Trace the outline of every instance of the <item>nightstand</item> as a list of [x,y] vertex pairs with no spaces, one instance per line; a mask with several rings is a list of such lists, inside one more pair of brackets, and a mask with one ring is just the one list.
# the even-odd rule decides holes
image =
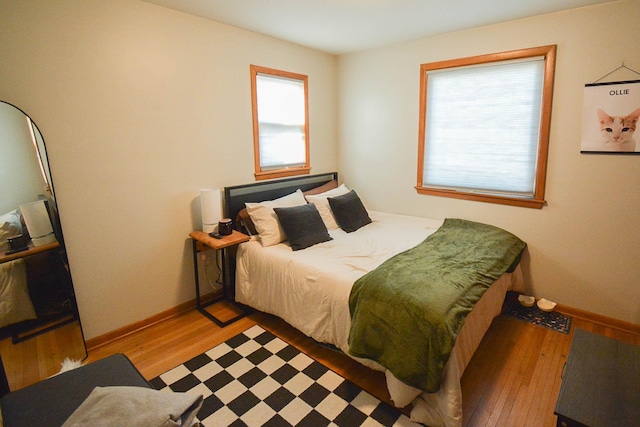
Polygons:
[[[225,301],[235,305],[231,269],[230,261],[227,251],[231,248],[249,240],[249,236],[235,230],[231,233],[233,234],[224,236],[220,239],[213,238],[206,233],[201,231],[193,231],[188,235],[192,238],[193,248],[193,257],[195,281],[196,301],[197,310],[221,327],[226,326],[240,319],[248,314],[243,308],[242,313],[228,320],[224,321],[219,319],[209,312],[205,308],[219,302]],[[198,265],[198,260],[200,252],[210,249],[221,252],[222,295],[214,299],[203,304],[201,300]]]

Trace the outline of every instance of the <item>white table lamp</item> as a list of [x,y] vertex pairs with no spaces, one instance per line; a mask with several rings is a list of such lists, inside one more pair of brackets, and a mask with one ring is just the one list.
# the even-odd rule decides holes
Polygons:
[[214,232],[222,216],[221,190],[218,188],[214,189],[200,189],[200,197],[202,221],[202,231],[206,233]]
[[19,206],[22,215],[32,242],[34,246],[41,246],[56,241],[51,222],[44,200],[39,200],[34,202],[23,204]]

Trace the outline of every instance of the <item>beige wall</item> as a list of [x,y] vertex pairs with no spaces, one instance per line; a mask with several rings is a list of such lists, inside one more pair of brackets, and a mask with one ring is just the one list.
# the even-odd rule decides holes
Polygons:
[[[253,182],[253,162],[248,64],[256,64],[310,75],[311,153],[314,173],[339,169],[343,180],[358,191],[370,208],[437,218],[456,216],[497,224],[521,236],[529,245],[529,255],[524,261],[529,292],[564,304],[640,324],[640,295],[638,257],[640,158],[628,156],[587,156],[579,154],[583,87],[624,63],[640,71],[640,33],[634,30],[640,20],[640,0],[626,1],[439,36],[338,58],[305,48],[133,0],[0,1],[0,99],[21,107],[35,120],[46,140],[86,338],[92,338],[145,318],[194,298],[189,231],[199,227],[198,196],[199,188]],[[534,210],[423,196],[415,194],[418,117],[419,63],[548,44],[559,45],[545,209]],[[612,78],[635,79],[634,73],[618,73]]]
[[[524,260],[528,292],[560,303],[640,325],[640,156],[580,155],[584,85],[595,81],[623,63],[640,72],[640,33],[636,29],[640,20],[640,1],[634,0],[591,7],[427,38],[386,48],[343,56],[339,58],[340,171],[344,180],[359,192],[370,208],[435,218],[461,217],[495,224],[516,233],[528,243],[529,256]],[[419,195],[415,192],[418,131],[419,64],[428,62],[544,45],[558,45],[546,195],[548,206],[538,210]],[[637,74],[623,70],[609,77],[606,81],[640,79]]]
[[21,107],[38,124],[47,144],[85,336],[89,339],[135,322],[194,298],[191,248],[187,233],[200,226],[198,189],[245,183],[254,181],[249,66],[255,64],[309,75],[311,153],[313,172],[337,170],[336,57],[238,29],[133,0],[92,0],[36,1],[0,0],[0,99]]

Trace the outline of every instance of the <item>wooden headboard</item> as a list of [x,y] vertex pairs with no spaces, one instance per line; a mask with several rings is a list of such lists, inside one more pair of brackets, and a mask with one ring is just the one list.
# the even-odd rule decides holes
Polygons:
[[332,180],[338,181],[338,172],[327,173],[259,182],[249,184],[232,186],[224,188],[224,216],[235,220],[239,211],[245,208],[245,203],[250,202],[255,203],[278,198],[292,193],[299,189],[306,191],[322,185]]

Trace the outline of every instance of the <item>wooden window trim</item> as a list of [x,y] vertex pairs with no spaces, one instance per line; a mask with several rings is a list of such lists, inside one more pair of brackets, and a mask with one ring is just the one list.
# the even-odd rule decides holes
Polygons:
[[[436,62],[421,65],[420,96],[419,138],[418,151],[418,172],[416,189],[419,194],[423,194],[508,205],[541,209],[546,203],[545,198],[546,176],[554,79],[556,49],[556,45],[538,47]],[[511,60],[529,58],[543,55],[545,59],[541,112],[540,129],[536,171],[536,179],[533,198],[506,197],[494,194],[483,194],[463,191],[432,188],[423,186],[423,178],[426,120],[426,92],[428,80],[427,71]]]
[[[289,72],[250,64],[252,105],[253,127],[255,180],[262,180],[309,174],[311,169],[310,164],[309,133],[309,117],[308,94],[308,76],[306,75]],[[263,74],[303,81],[304,85],[305,113],[305,166],[265,170],[261,170],[260,163],[259,124],[258,120],[257,97],[257,74]]]

